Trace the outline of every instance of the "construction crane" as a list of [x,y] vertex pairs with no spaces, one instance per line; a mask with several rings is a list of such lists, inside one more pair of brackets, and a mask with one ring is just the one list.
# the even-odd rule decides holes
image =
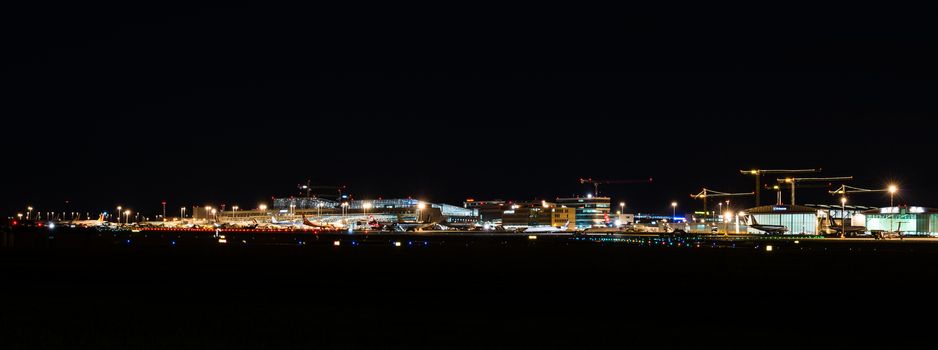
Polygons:
[[878,192],[888,192],[889,190],[888,188],[884,189],[868,189],[851,186],[846,185],[842,185],[837,189],[832,191],[828,191],[830,194],[835,195],[839,194],[845,196],[850,193],[857,193]]
[[729,193],[711,190],[703,187],[702,191],[697,194],[690,195],[691,198],[696,199],[702,199],[703,203],[704,212],[707,212],[707,198],[716,197],[742,196],[747,196],[756,194],[754,192],[744,193]]
[[791,187],[791,201],[790,205],[796,205],[795,197],[796,183],[803,182],[833,181],[846,180],[851,180],[854,178],[851,176],[846,176],[844,177],[830,177],[808,178],[792,178],[776,179],[780,183],[789,183]]
[[755,206],[760,206],[761,184],[761,178],[763,174],[789,174],[804,173],[821,172],[820,168],[816,169],[774,169],[770,170],[762,169],[740,170],[740,173],[746,175],[746,174],[755,176]]
[[644,183],[649,183],[653,182],[653,178],[649,177],[648,179],[613,180],[595,180],[591,178],[580,178],[579,181],[581,184],[585,184],[589,183],[594,185],[594,196],[599,196],[598,187],[601,184],[621,184]]
[[345,186],[312,186],[310,180],[307,180],[306,185],[297,184],[297,188],[302,190],[306,192],[306,197],[310,199],[312,189],[334,189],[338,191],[339,197],[341,197],[342,192]]

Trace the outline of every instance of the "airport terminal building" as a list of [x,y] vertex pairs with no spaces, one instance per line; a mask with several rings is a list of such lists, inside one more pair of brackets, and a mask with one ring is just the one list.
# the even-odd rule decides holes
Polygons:
[[899,231],[905,234],[922,235],[931,235],[938,234],[938,209],[913,206],[907,207],[887,207],[869,210],[863,213],[865,215],[867,231]]
[[581,197],[557,198],[557,205],[562,207],[575,208],[576,227],[581,229],[588,228],[595,226],[606,226],[611,220],[609,216],[611,207],[610,208],[611,200],[609,197],[600,197],[588,196]]

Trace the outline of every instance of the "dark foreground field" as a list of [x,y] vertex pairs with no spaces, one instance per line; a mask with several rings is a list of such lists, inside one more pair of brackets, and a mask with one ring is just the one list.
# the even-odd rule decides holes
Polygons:
[[118,245],[80,249],[61,247],[0,249],[0,323],[3,348],[310,348],[533,348],[662,347],[745,346],[754,348],[826,346],[901,347],[932,337],[936,306],[932,283],[938,276],[938,256],[932,249],[877,251],[783,249],[770,253],[760,249],[665,248],[556,240],[474,240],[471,244],[451,237],[444,243],[396,247],[386,244],[332,247],[328,245],[182,247],[164,246],[140,247]]

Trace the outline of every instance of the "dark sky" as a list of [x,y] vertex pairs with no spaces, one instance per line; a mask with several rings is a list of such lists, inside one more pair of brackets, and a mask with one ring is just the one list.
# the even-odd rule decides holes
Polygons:
[[[465,197],[519,199],[585,194],[591,187],[576,183],[579,177],[618,179],[655,177],[654,185],[608,185],[606,193],[641,210],[666,212],[672,199],[690,207],[689,195],[705,187],[732,192],[752,191],[753,179],[737,173],[744,168],[821,167],[825,176],[854,175],[853,186],[882,187],[891,180],[902,184],[901,203],[938,207],[938,187],[929,171],[936,165],[934,130],[938,75],[931,22],[905,11],[741,8],[669,9],[633,8],[481,8],[373,7],[362,4],[353,7],[249,8],[56,7],[12,8],[3,11],[2,99],[4,131],[1,143],[8,156],[0,189],[3,213],[11,214],[27,206],[63,210],[66,199],[78,210],[96,211],[119,204],[154,213],[165,198],[176,211],[180,205],[234,203],[248,208],[270,196],[290,195],[298,182],[346,185],[357,198],[414,195],[431,201],[460,203]],[[799,191],[803,202],[835,202],[822,188]],[[853,203],[878,205],[888,202],[882,194],[851,198]]]

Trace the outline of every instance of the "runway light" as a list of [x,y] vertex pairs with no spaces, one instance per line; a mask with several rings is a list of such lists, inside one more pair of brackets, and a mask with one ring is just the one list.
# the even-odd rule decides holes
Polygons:
[[529,235],[528,238],[530,240],[536,240],[537,238],[537,236],[535,235]]
[[773,246],[771,245],[766,245],[765,250],[768,252],[772,252],[773,250]]
[[797,240],[794,241],[795,244],[799,244],[800,242]]
[[337,240],[338,241],[334,241],[333,243],[333,246],[340,246],[341,242]]
[[395,247],[399,247],[401,246],[401,242],[400,241],[396,241],[393,243]]

